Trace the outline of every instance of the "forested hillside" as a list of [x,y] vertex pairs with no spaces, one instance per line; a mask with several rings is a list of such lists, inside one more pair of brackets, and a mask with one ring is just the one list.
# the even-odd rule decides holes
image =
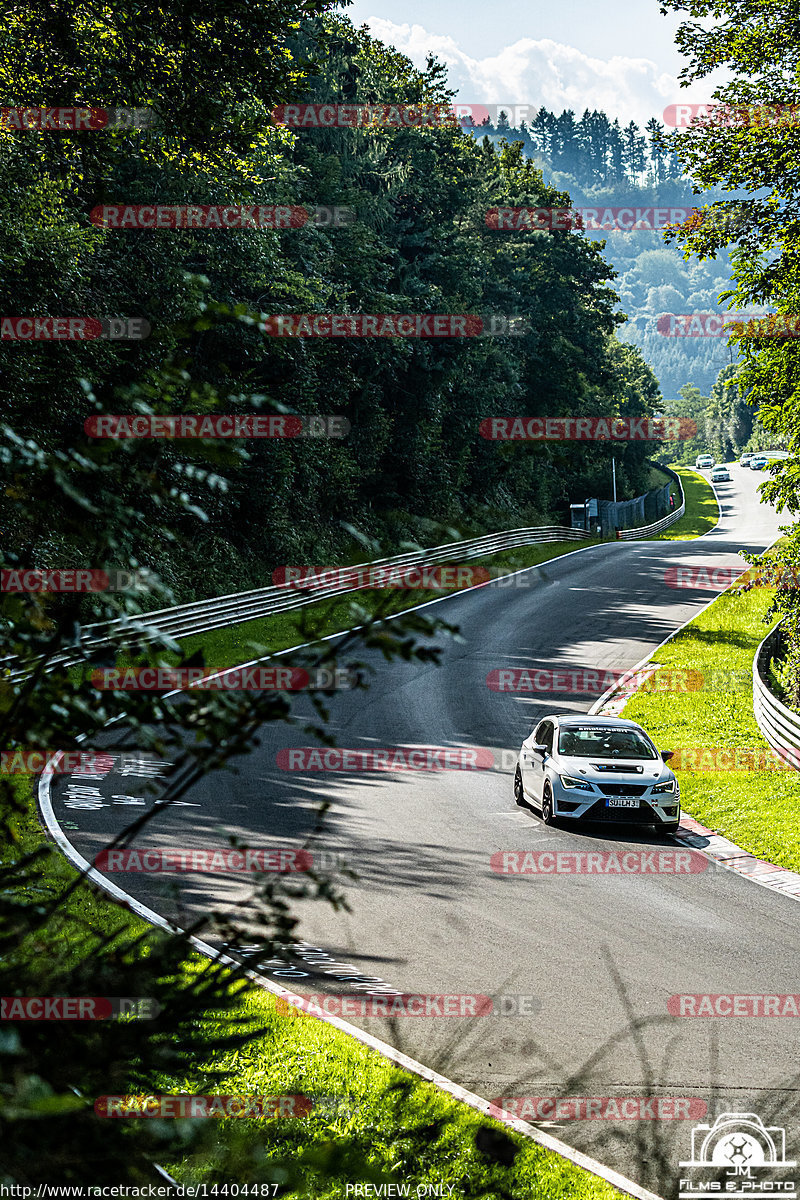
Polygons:
[[[529,127],[523,120],[518,129],[511,128],[501,112],[495,124],[466,125],[477,138],[488,137],[493,145],[521,142],[523,154],[541,168],[545,181],[570,194],[574,206],[642,210],[701,207],[721,198],[719,190],[702,190],[695,195],[673,151],[661,143],[665,128],[654,116],[643,130],[633,121],[623,128],[601,111],[585,111],[579,119],[570,109],[557,115],[542,107]],[[719,372],[733,360],[725,338],[670,338],[657,331],[657,318],[663,313],[726,312],[718,297],[731,283],[731,263],[724,248],[712,260],[687,262],[675,243],[665,244],[662,233],[638,230],[630,232],[586,232],[591,239],[605,242],[603,256],[617,274],[614,284],[620,296],[619,311],[626,313],[629,322],[619,331],[620,338],[638,348],[655,374],[667,401],[678,401],[681,387],[691,383],[708,396]]]
[[[92,413],[287,411],[344,415],[352,427],[346,439],[266,440],[218,444],[210,502],[204,477],[194,472],[194,442],[161,440],[135,446],[161,489],[144,502],[150,519],[129,529],[129,552],[162,574],[180,599],[263,582],[277,564],[365,557],[349,526],[393,549],[404,539],[443,540],[442,525],[465,531],[567,519],[570,500],[610,492],[609,446],[582,443],[496,444],[478,436],[479,421],[488,415],[637,415],[659,409],[657,384],[635,349],[616,340],[611,270],[592,240],[560,231],[504,241],[485,227],[485,209],[498,204],[558,205],[569,201],[515,148],[479,144],[457,127],[292,130],[272,123],[260,58],[242,55],[222,37],[227,83],[210,85],[205,65],[181,85],[171,74],[168,55],[148,59],[151,78],[140,94],[160,94],[154,126],[138,132],[58,138],[7,128],[0,132],[5,311],[23,314],[133,316],[149,321],[153,334],[141,342],[0,342],[0,367],[11,398],[10,425],[46,448],[89,444],[82,423]],[[319,55],[303,94],[314,101],[450,103],[442,72],[435,64],[423,72],[340,17],[308,18],[293,39],[297,61]],[[257,313],[465,313],[526,318],[525,335],[469,338],[269,338]],[[341,228],[229,229],[100,228],[89,216],[99,205],[163,204],[335,205],[351,209],[355,219]],[[51,67],[25,66],[27,93],[35,96],[61,72],[81,93],[128,94],[130,65],[163,30],[132,28],[129,54],[108,59],[101,40],[59,44]],[[3,499],[2,526],[11,555],[32,566],[68,560],[85,532],[51,516],[46,539],[18,516],[11,492]],[[648,443],[616,447],[619,496],[646,491]],[[106,443],[106,461],[131,452],[131,443]],[[22,474],[14,484],[23,494],[30,484]],[[101,475],[91,484],[102,504]]]

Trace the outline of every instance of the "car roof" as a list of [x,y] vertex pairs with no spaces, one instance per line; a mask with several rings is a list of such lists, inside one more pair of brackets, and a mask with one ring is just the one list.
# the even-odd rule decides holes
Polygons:
[[607,716],[596,716],[589,714],[572,714],[557,715],[551,719],[555,720],[563,727],[587,725],[594,727],[623,728],[639,730],[641,727],[634,721],[623,718]]

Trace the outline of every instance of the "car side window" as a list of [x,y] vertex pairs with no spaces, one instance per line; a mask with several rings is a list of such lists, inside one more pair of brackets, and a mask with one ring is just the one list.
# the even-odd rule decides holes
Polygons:
[[536,732],[535,739],[536,744],[545,746],[548,754],[552,754],[553,747],[554,727],[553,722],[546,720],[541,722]]

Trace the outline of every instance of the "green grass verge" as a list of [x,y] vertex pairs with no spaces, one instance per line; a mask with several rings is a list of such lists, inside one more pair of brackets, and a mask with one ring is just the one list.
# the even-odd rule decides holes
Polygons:
[[[337,1200],[346,1196],[346,1184],[365,1179],[409,1185],[409,1195],[425,1194],[425,1185],[451,1185],[453,1197],[504,1196],[609,1200],[620,1195],[616,1189],[518,1134],[508,1133],[517,1153],[512,1165],[501,1165],[476,1145],[476,1133],[487,1126],[498,1131],[502,1127],[424,1081],[405,1073],[365,1045],[303,1012],[279,1012],[274,998],[262,992],[250,992],[242,1003],[243,1012],[263,1034],[258,1041],[230,1053],[220,1064],[234,1072],[224,1088],[228,1094],[307,1096],[316,1103],[308,1117],[261,1122],[246,1120],[221,1122],[217,1142],[232,1134],[271,1158],[283,1161],[291,1174],[303,1178],[302,1193],[320,1200]],[[181,1183],[194,1184],[208,1177],[208,1164],[172,1163],[167,1166]],[[322,1188],[314,1170],[323,1162],[334,1177]],[[366,1160],[370,1174],[353,1175],[352,1161]],[[198,1091],[191,1079],[174,1091]],[[342,1144],[348,1143],[348,1157],[342,1157]],[[339,1140],[338,1158],[333,1138]]]
[[[750,674],[755,650],[772,625],[763,623],[774,589],[758,587],[738,595],[728,590],[656,653],[655,658],[662,669],[625,705],[624,716],[641,723],[662,749],[691,750],[702,747],[755,748],[768,749],[753,716]],[[705,771],[678,769],[683,811],[759,857],[793,870],[800,870],[800,773],[784,769]],[[671,672],[699,671],[714,689],[657,692],[660,677],[665,688],[671,683]]]
[[[253,1031],[258,1035],[246,1045],[197,1064],[197,1078],[162,1077],[156,1083],[162,1093],[276,1095],[289,1094],[333,1098],[307,1117],[295,1119],[210,1121],[201,1156],[165,1164],[179,1182],[249,1182],[242,1175],[242,1164],[252,1163],[255,1177],[262,1180],[265,1161],[276,1162],[274,1180],[282,1184],[281,1193],[325,1200],[346,1196],[346,1185],[361,1181],[396,1181],[414,1185],[454,1183],[454,1197],[530,1195],[555,1200],[612,1200],[621,1194],[605,1182],[441,1092],[435,1086],[393,1066],[376,1051],[304,1013],[278,1011],[273,995],[249,985],[225,1019],[223,1032]],[[151,929],[147,923],[121,909],[92,884],[83,883],[68,898],[58,919],[60,953],[65,968],[75,963],[85,947],[84,933],[124,932],[126,941]],[[15,795],[16,811],[10,818],[15,850],[20,856],[41,847],[44,839],[28,777],[7,780]],[[53,847],[42,865],[36,896],[60,894],[77,877],[74,867]],[[481,1128],[500,1138],[501,1153],[507,1137],[517,1150],[513,1163],[505,1165],[475,1142]],[[221,1032],[219,1014],[208,1012],[200,1022],[210,1039]],[[191,954],[183,965],[187,976],[198,972],[207,960]],[[207,1071],[231,1070],[232,1076],[209,1088]],[[237,1175],[232,1177],[229,1164],[236,1162]]]
[[[715,527],[719,519],[719,511],[714,492],[707,479],[692,469],[672,464],[672,468],[680,477],[686,501],[686,511],[683,517],[671,527],[654,536],[652,540],[687,540],[695,538]],[[678,503],[677,486],[672,490]]]
[[650,490],[661,488],[669,481],[672,485],[671,489],[677,496],[677,488],[671,478],[661,466],[653,465],[650,469],[648,478],[647,489]]

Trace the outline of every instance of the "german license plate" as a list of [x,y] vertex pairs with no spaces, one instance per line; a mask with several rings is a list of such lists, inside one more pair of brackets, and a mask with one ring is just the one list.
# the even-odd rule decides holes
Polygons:
[[638,798],[634,797],[611,797],[606,800],[607,807],[632,808],[638,808],[639,804]]

